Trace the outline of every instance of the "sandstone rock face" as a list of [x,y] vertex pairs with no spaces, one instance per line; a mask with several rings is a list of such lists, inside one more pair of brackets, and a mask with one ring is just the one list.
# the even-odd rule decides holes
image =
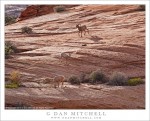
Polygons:
[[[19,20],[23,20],[38,16],[45,15],[46,14],[53,13],[54,12],[53,8],[58,5],[30,5],[32,6],[28,6],[24,11],[23,10],[19,18]],[[65,6],[68,8],[75,6],[76,5],[68,5],[70,6]]]
[[[65,81],[64,88],[53,88],[50,84],[44,83],[40,80],[47,77],[52,78],[58,75],[64,75],[66,79],[73,75],[79,76],[83,73],[89,75],[91,72],[101,68],[107,75],[111,75],[115,71],[124,73],[130,77],[140,77],[145,79],[145,11],[138,10],[138,5],[79,5],[72,8],[63,13],[54,13],[43,15],[47,10],[51,10],[53,9],[43,5],[43,9],[37,13],[35,9],[38,6],[30,6],[30,12],[25,12],[23,17],[21,18],[26,19],[5,27],[5,40],[10,41],[16,45],[20,52],[12,55],[11,58],[5,60],[5,68],[6,76],[10,74],[14,70],[18,70],[21,74],[23,87],[16,89],[6,89],[6,106],[14,106],[19,102],[32,106],[57,108],[66,109],[133,109],[145,109],[145,83],[137,86],[109,86],[105,84],[92,85],[88,84],[83,84],[80,86],[74,86]],[[89,30],[89,34],[83,35],[83,37],[78,36],[78,31],[76,27],[78,23],[86,25]],[[25,34],[21,33],[21,28],[27,25],[33,29],[33,34]],[[62,52],[71,53],[71,57],[66,59],[60,57]]]
[[31,5],[33,6],[29,6],[26,8],[27,9],[23,11],[20,16],[19,19],[22,20],[34,17],[46,14],[53,12],[53,6],[39,5]]

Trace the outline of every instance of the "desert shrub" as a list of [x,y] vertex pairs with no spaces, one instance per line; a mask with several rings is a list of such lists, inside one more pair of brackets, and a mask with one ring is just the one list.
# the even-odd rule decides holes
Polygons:
[[90,75],[89,77],[90,79],[90,83],[94,84],[95,83],[104,83],[108,80],[106,80],[106,76],[102,70],[95,70],[97,71],[93,71]]
[[17,84],[19,87],[20,83],[20,77],[21,79],[19,71],[13,71],[10,73],[10,77],[9,78],[12,84]]
[[9,83],[11,84],[7,84],[6,83],[5,88],[18,88],[19,86],[20,85],[13,83]]
[[89,83],[90,81],[90,80],[89,76],[83,73],[80,75],[80,82],[83,83]]
[[14,46],[11,42],[7,41],[6,43],[5,41],[5,58],[8,58],[10,54],[17,52],[17,47],[16,49],[15,44]]
[[8,58],[10,54],[12,54],[14,52],[11,48],[10,46],[6,46],[5,44],[5,58]]
[[5,25],[9,25],[15,23],[16,22],[16,18],[15,17],[11,17],[6,15],[5,18]]
[[6,108],[10,109],[10,107],[13,107],[13,109],[32,109],[34,108],[30,105],[24,102],[20,102],[20,100],[18,103],[17,99],[15,103],[5,103],[5,108],[8,109]]
[[131,86],[135,86],[139,84],[143,84],[145,82],[140,78],[133,78],[128,80],[128,85]]
[[73,85],[80,85],[80,79],[76,76],[71,76],[68,80],[68,82],[72,84]]
[[128,78],[124,73],[120,72],[114,72],[110,77],[110,79],[108,83],[110,85],[120,86],[124,86],[127,85]]
[[5,88],[18,88],[20,85],[20,73],[17,71],[12,71],[10,74],[9,78],[10,82],[6,84],[5,83]]
[[31,106],[25,103],[21,102],[18,102],[13,106],[17,109],[33,109]]
[[33,33],[32,28],[26,26],[21,28],[22,33],[30,34]]
[[59,5],[61,6],[56,6],[53,8],[54,12],[59,12],[57,13],[62,12],[66,11],[66,10],[65,6]]
[[143,11],[145,11],[145,5],[139,5],[138,10]]

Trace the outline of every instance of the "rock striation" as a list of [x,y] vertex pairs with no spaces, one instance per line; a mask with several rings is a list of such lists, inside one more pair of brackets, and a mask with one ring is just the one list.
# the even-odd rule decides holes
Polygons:
[[[14,70],[18,70],[21,74],[21,80],[23,87],[19,87],[18,89],[6,89],[5,93],[6,97],[6,106],[14,106],[21,102],[23,104],[35,107],[50,107],[56,109],[145,109],[145,83],[137,86],[109,86],[105,84],[92,85],[88,84],[83,84],[80,86],[72,85],[66,81],[63,88],[53,88],[48,84],[42,83],[42,79],[47,77],[52,78],[58,75],[64,75],[67,79],[72,75],[77,75],[79,78],[82,73],[88,75],[94,70],[101,69],[109,76],[114,72],[123,72],[131,78],[134,77],[139,77],[145,80],[145,47],[146,43],[145,36],[145,11],[141,10],[138,5],[81,5],[75,6],[62,13],[53,13],[53,6],[28,6],[26,10],[22,12],[20,17],[22,21],[6,26],[5,27],[5,41],[11,41],[20,51],[11,55],[11,58],[5,59],[6,82],[7,80],[7,76]],[[84,35],[80,38],[75,24],[79,24],[86,25],[89,30],[89,34]],[[28,25],[33,30],[33,34],[24,34],[21,32],[21,28]],[[71,53],[70,58],[64,59],[61,58],[61,53]]]

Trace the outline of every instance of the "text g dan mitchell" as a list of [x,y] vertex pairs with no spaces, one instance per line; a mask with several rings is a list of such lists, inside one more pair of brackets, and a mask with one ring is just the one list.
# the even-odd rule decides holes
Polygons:
[[63,111],[56,111],[52,112],[46,112],[46,115],[49,116],[59,116],[59,117],[63,116],[61,117],[66,116],[82,116],[80,117],[85,116],[95,117],[102,116],[106,116],[106,113],[104,112],[100,112],[96,111],[98,112],[88,111],[77,111],[79,112],[74,111],[76,112],[72,111],[67,112]]

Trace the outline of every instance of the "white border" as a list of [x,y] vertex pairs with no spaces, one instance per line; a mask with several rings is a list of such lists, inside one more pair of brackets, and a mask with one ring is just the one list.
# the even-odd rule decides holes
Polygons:
[[[4,18],[4,5],[7,4],[146,4],[146,67],[146,109],[144,110],[5,110],[4,107],[4,61],[4,19],[1,19],[1,35],[0,46],[1,58],[0,63],[1,69],[0,67],[1,77],[0,81],[1,85],[1,117],[0,117],[2,121],[8,121],[8,120],[12,121],[31,120],[41,121],[44,120],[55,120],[50,117],[55,115],[53,114],[56,112],[67,112],[69,117],[70,112],[92,112],[105,112],[106,116],[102,116],[102,119],[100,120],[112,120],[116,121],[127,120],[146,121],[149,121],[149,80],[150,82],[149,74],[150,70],[149,72],[150,65],[149,67],[149,49],[150,45],[149,40],[149,1],[103,1],[13,1],[9,0],[11,1],[1,1],[1,18]],[[90,120],[92,119],[88,119],[86,120]],[[68,119],[63,119],[66,120]]]

